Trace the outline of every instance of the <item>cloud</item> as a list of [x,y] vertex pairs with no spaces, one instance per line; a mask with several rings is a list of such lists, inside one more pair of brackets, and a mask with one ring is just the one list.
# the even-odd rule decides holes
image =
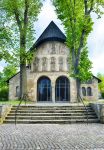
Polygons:
[[89,52],[89,56],[91,60],[93,63],[93,68],[92,70],[95,75],[99,72],[104,73],[104,63],[103,65],[104,59],[104,17],[103,17],[100,19],[96,19],[95,16],[93,16],[94,24],[92,33],[89,35],[88,42]]
[[3,68],[0,64],[0,72],[4,71],[3,70]]

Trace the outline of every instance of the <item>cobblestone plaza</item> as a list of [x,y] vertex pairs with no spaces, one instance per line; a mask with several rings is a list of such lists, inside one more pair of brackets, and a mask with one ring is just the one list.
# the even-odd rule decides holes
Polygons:
[[0,150],[104,150],[104,125],[102,124],[73,124],[67,125],[63,124],[57,125],[59,124],[41,124],[29,125],[17,124],[16,126],[13,124],[8,125],[2,124],[4,125],[0,125]]

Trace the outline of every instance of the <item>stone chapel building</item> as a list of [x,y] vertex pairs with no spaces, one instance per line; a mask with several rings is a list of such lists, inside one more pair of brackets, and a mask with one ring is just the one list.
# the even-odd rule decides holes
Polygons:
[[[76,83],[76,79],[71,77],[70,76],[70,64],[68,60],[69,55],[69,50],[65,43],[66,39],[65,35],[62,32],[53,21],[52,21],[38,39],[34,45],[34,55],[33,59],[31,63],[31,67],[27,69],[27,86],[29,99],[35,103],[40,102],[49,102],[53,103],[60,102],[65,102],[69,103],[72,102],[77,102]],[[94,76],[93,76],[92,80],[91,80],[85,84],[81,84],[81,96],[87,99],[92,100],[98,99],[98,84],[100,80]],[[18,72],[17,74],[9,79],[9,99],[12,100],[18,99],[19,95],[20,80],[19,78],[20,74]]]

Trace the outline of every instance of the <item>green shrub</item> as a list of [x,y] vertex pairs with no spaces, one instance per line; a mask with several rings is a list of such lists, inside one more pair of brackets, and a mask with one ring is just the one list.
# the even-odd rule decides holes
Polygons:
[[102,93],[102,98],[104,98],[104,93]]
[[8,99],[8,88],[3,88],[1,89],[0,90],[0,100],[5,101],[9,100]]

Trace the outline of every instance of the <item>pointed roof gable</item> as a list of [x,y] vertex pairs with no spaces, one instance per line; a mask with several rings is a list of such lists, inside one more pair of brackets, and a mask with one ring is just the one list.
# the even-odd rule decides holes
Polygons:
[[42,43],[46,41],[56,41],[65,42],[66,41],[66,37],[65,36],[62,32],[52,20],[48,26],[37,40],[34,46],[37,47]]

